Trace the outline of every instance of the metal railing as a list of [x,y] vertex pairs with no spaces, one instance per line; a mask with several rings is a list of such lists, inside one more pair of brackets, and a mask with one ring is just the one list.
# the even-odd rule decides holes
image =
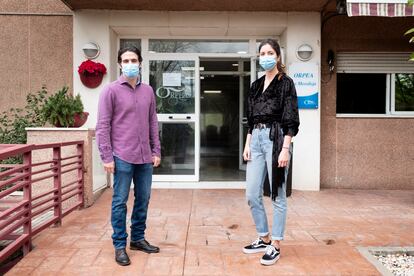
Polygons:
[[[22,156],[22,164],[0,164],[0,242],[6,245],[0,252],[0,263],[22,247],[24,256],[30,251],[32,237],[53,224],[60,227],[62,218],[74,210],[83,206],[84,180],[83,141],[68,142],[37,145],[0,145],[0,161],[18,156]],[[64,151],[68,156],[62,157],[62,147]],[[33,160],[42,160],[34,164]],[[14,195],[20,192],[20,196]],[[32,157],[36,154],[36,159]],[[37,191],[36,195],[32,191]]]

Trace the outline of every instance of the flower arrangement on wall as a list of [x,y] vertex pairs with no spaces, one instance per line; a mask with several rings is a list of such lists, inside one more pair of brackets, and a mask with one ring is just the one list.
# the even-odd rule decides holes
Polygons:
[[106,74],[107,70],[104,64],[90,60],[86,60],[81,63],[78,69],[78,71],[81,80],[84,85],[89,88],[94,88],[98,87],[101,83],[103,78],[103,75]]

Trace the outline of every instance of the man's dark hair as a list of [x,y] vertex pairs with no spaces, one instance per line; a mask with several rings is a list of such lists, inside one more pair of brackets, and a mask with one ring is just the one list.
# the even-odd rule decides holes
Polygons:
[[138,57],[138,61],[141,63],[143,59],[142,60],[141,52],[137,47],[133,46],[128,46],[123,48],[118,51],[118,63],[121,63],[122,61],[122,60],[121,56],[126,52],[132,52],[136,53]]

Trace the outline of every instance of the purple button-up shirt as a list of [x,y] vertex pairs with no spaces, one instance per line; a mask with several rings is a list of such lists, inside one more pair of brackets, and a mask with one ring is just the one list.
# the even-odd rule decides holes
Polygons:
[[124,76],[120,76],[117,80],[105,86],[100,95],[98,110],[98,118],[96,128],[96,138],[102,161],[108,163],[113,161],[113,155],[129,163],[138,164],[151,163],[153,156],[160,156],[160,146],[158,130],[158,123],[156,111],[156,103],[154,93],[152,87],[142,83],[138,83],[136,87],[132,88]]

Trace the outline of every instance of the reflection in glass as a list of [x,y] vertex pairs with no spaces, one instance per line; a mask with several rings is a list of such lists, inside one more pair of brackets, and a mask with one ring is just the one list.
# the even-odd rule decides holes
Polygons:
[[200,107],[201,111],[200,120],[200,180],[204,181],[245,180],[245,173],[239,170],[239,89],[240,79],[244,76],[232,75],[206,75],[200,84],[201,90],[201,98]]
[[139,39],[120,39],[120,49],[130,46],[134,46],[141,50],[141,40]]
[[395,74],[395,111],[414,111],[414,74]]
[[194,77],[195,73],[195,61],[163,60],[159,61],[150,61],[150,84],[153,88],[155,92],[157,104],[157,113],[162,113],[166,114],[177,113],[181,114],[186,113],[195,113],[195,81]]
[[243,54],[248,53],[249,48],[249,44],[247,40],[210,40],[206,41],[194,40],[181,40],[165,39],[155,40],[149,39],[149,50],[154,52],[171,53],[236,53]]
[[194,123],[159,123],[161,150],[162,159],[160,167],[154,169],[154,174],[164,175],[162,174],[185,175],[194,175],[195,173],[194,139]]
[[[237,139],[239,130],[239,76],[214,75],[216,76],[205,76],[205,78],[201,83],[201,100],[200,107],[201,111],[200,126],[200,139],[201,147],[217,147],[221,148],[218,154],[227,155],[231,151],[238,155],[238,143]],[[216,91],[220,93],[210,93],[210,91]]]
[[200,65],[203,69],[203,71],[238,71],[239,69],[239,64],[237,60],[231,60],[218,62],[214,60],[202,60],[204,61],[200,61]]

